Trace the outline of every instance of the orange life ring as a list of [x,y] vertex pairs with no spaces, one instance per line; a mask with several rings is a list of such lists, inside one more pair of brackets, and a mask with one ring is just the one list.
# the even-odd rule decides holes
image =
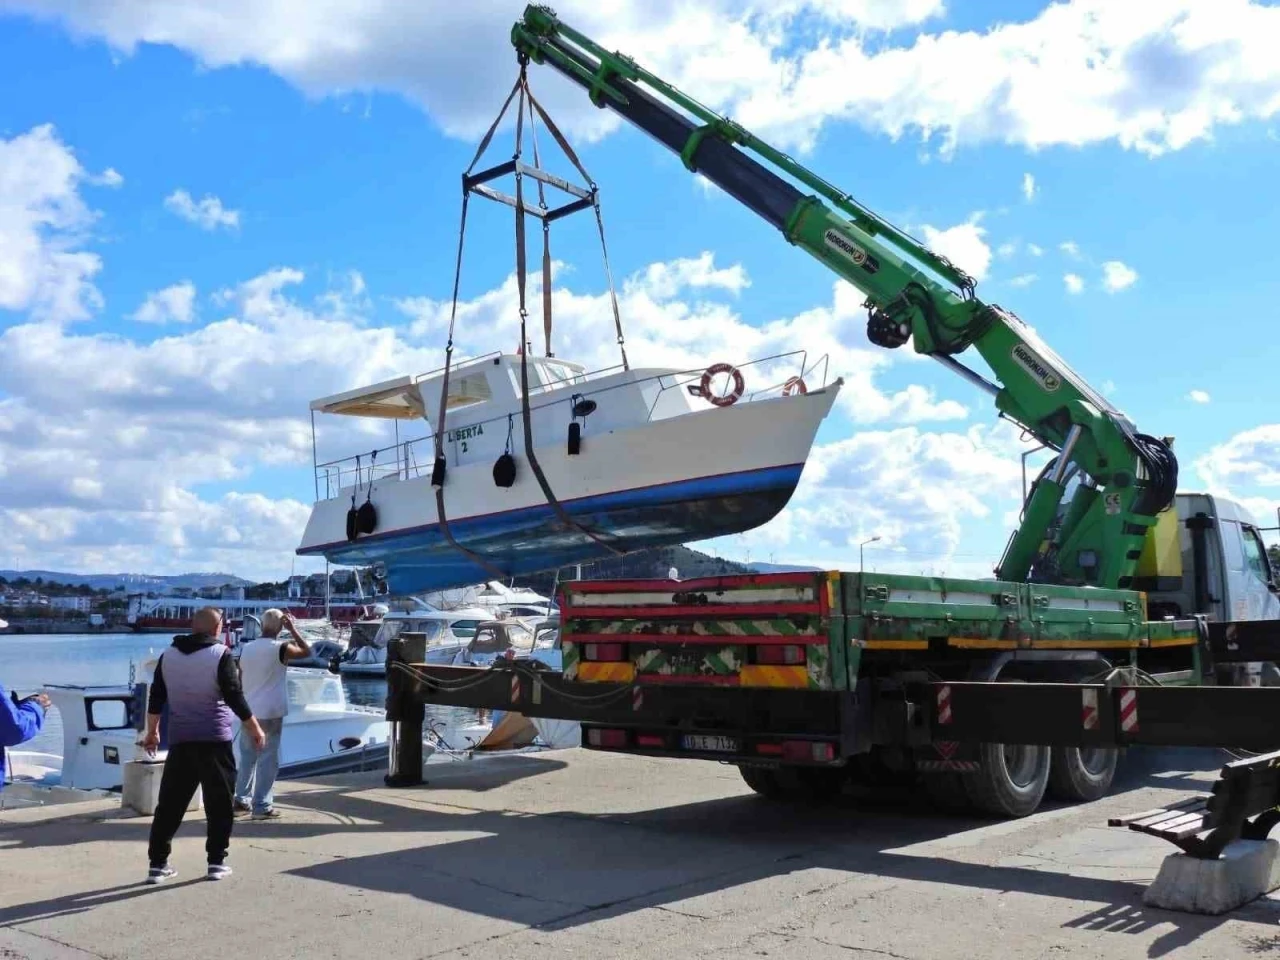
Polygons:
[[[721,407],[731,406],[740,398],[744,390],[745,385],[743,376],[739,370],[731,364],[722,362],[711,365],[703,373],[700,384],[700,395],[714,405]],[[729,374],[733,380],[733,390],[727,394],[720,396],[713,395],[711,391],[711,379],[718,374]]]
[[790,396],[794,392],[803,395],[807,394],[807,387],[804,381],[801,377],[792,377],[784,385],[782,391],[782,396]]

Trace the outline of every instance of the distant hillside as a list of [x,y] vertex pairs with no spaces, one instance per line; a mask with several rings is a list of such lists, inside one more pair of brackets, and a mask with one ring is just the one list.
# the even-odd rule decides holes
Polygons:
[[251,586],[253,582],[231,574],[221,573],[189,573],[178,575],[154,575],[127,573],[115,574],[79,574],[38,569],[22,570],[0,569],[0,577],[11,582],[20,578],[33,582],[38,578],[47,583],[56,583],[74,586],[87,585],[92,588],[113,590],[117,588],[158,591],[168,588],[180,588],[199,589],[224,585],[239,586]]
[[[612,558],[581,564],[581,579],[667,578],[671,568],[675,567],[681,579],[747,573],[752,570],[745,564],[712,556],[683,546],[675,546],[633,553],[619,558]],[[549,596],[556,579],[555,571],[516,579],[517,584],[529,587]],[[566,567],[559,572],[560,579],[569,580],[577,577],[578,567]]]

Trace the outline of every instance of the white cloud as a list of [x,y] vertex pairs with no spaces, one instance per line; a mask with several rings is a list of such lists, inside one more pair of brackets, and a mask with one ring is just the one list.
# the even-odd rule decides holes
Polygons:
[[1033,200],[1037,192],[1037,186],[1034,176],[1030,173],[1024,173],[1022,180],[1022,192],[1026,201],[1029,202]]
[[[748,287],[750,281],[740,266],[718,267],[709,252],[698,256],[651,265],[622,280],[618,291],[623,320],[631,362],[688,369],[699,368],[711,358],[734,362],[806,349],[811,358],[829,356],[833,374],[846,378],[839,405],[855,423],[916,422],[961,419],[968,415],[965,406],[950,399],[938,400],[930,390],[914,384],[892,393],[883,392],[874,380],[895,361],[895,355],[867,342],[862,295],[841,280],[832,283],[832,303],[757,327],[744,322],[722,300]],[[560,267],[555,264],[555,351],[593,367],[611,366],[619,360],[611,335],[611,307],[604,292],[583,293],[559,281]],[[511,276],[499,287],[458,305],[457,328],[466,339],[462,348],[481,352],[519,340],[515,277]],[[450,302],[426,297],[398,300],[399,308],[412,319],[410,335],[436,343],[449,325]],[[747,368],[748,391],[787,379],[777,363],[767,369]],[[539,275],[529,279],[528,303],[537,304],[542,293]],[[529,327],[536,349],[541,347],[540,323],[533,319]]]
[[992,250],[983,239],[987,231],[979,225],[982,213],[975,213],[967,222],[942,230],[926,224],[922,228],[923,238],[926,246],[934,252],[945,257],[979,282],[986,278],[992,257]]
[[[941,15],[945,12],[944,0],[798,0],[778,0],[773,12],[790,14],[807,11],[815,13],[833,22],[848,21],[869,29],[888,30],[916,24]],[[750,9],[750,5],[738,4],[737,6]],[[766,6],[760,6],[760,10],[768,10]]]
[[1033,257],[1040,257],[1044,253],[1043,248],[1035,244],[1029,243],[1027,246],[1027,250]]
[[1021,483],[1018,455],[1026,447],[1006,424],[991,427],[974,426],[963,432],[929,433],[914,427],[857,433],[846,439],[815,446],[798,487],[785,512],[768,524],[739,537],[710,541],[710,545],[740,558],[748,548],[756,560],[775,550],[792,562],[846,567],[860,542],[874,535],[882,536],[873,554],[867,547],[867,566],[882,570],[989,576],[999,558],[995,548],[989,556],[973,552],[965,521],[976,520],[987,526],[1000,522],[1008,512],[1016,511]]
[[1132,285],[1138,278],[1137,272],[1120,261],[1107,261],[1102,264],[1104,288],[1109,292],[1118,292]]
[[1084,281],[1078,274],[1069,273],[1064,275],[1063,279],[1067,292],[1071,294],[1078,294],[1082,292],[1084,287]]
[[95,216],[82,201],[77,188],[88,177],[71,150],[59,139],[52,125],[44,124],[7,140],[0,138],[0,310],[27,311],[39,319],[66,321],[85,319],[102,306],[102,296],[92,281],[103,265],[98,255],[82,249]]
[[186,280],[148,294],[143,303],[131,317],[141,323],[162,324],[173,322],[186,324],[193,321],[195,314],[195,306],[196,288],[191,281]]
[[1007,242],[1000,245],[997,249],[996,254],[1003,259],[1007,259],[1016,254],[1018,248],[1016,242]]
[[1059,250],[1072,259],[1080,259],[1081,255],[1079,247],[1074,241],[1068,240],[1059,244]]
[[1196,403],[1201,404],[1206,404],[1210,402],[1211,398],[1209,394],[1205,391],[1200,389],[1193,389],[1188,393],[1187,398]]
[[[867,31],[923,23],[943,10],[940,0],[788,0],[708,0],[704,3],[569,0],[556,6],[565,20],[610,49],[620,49],[654,72],[759,132],[802,149],[812,144],[825,122],[847,120],[895,138],[910,135],[937,141],[943,154],[961,145],[996,142],[1039,147],[1109,142],[1154,156],[1210,137],[1219,126],[1272,118],[1280,109],[1280,69],[1272,40],[1280,30],[1280,9],[1254,0],[1172,0],[1156,5],[1074,0],[1049,5],[1028,19],[975,29],[868,37]],[[481,133],[506,92],[513,62],[507,31],[521,4],[465,4],[443,19],[432,6],[358,0],[317,9],[294,0],[228,0],[211,8],[204,0],[4,0],[8,8],[62,21],[74,34],[101,37],[125,55],[144,43],[176,45],[209,67],[264,65],[313,97],[389,90],[424,106],[449,134],[472,139]],[[611,114],[592,109],[583,93],[537,69],[546,102],[577,136],[599,136],[618,124]]]
[[164,207],[171,212],[205,230],[211,231],[221,227],[232,229],[238,228],[240,224],[240,211],[226,208],[220,198],[210,194],[205,195],[197,202],[186,189],[178,189],[164,199]]
[[1195,461],[1195,467],[1208,491],[1239,500],[1254,517],[1270,527],[1280,500],[1280,423],[1263,425],[1238,433],[1225,442],[1213,447]]
[[1016,276],[1008,281],[1011,287],[1027,287],[1036,281],[1037,275],[1029,273]]
[[[330,289],[304,298],[308,278],[298,269],[280,266],[215,295],[225,318],[145,342],[29,321],[0,331],[0,527],[6,531],[6,549],[28,565],[129,568],[169,572],[214,566],[251,576],[278,576],[286,569],[308,513],[312,486],[308,402],[319,396],[439,365],[448,304],[424,297],[400,301],[412,324],[378,325],[366,311],[368,292],[359,274],[335,273]],[[631,363],[699,369],[712,360],[740,361],[804,347],[809,349],[811,384],[820,379],[819,357],[831,357],[830,376],[845,376],[840,412],[854,422],[881,426],[964,418],[966,407],[915,384],[899,391],[883,390],[878,381],[896,355],[868,345],[859,295],[844,283],[832,283],[830,302],[756,328],[744,322],[728,305],[751,281],[739,266],[721,266],[706,254],[649,266],[620,281]],[[587,291],[556,284],[556,352],[598,367],[617,362],[607,297],[599,280]],[[499,287],[460,303],[457,346],[460,356],[515,344],[515,278],[509,276]],[[319,452],[322,459],[389,443],[380,423],[320,423]],[[782,382],[800,359],[793,356],[782,363],[744,368],[750,391]],[[259,489],[258,471],[267,466],[293,479],[272,498]],[[907,436],[920,451],[948,442],[918,428]],[[231,485],[238,493],[210,497],[198,491],[210,482]],[[535,304],[541,292],[534,281],[529,292]]]
[[108,167],[100,174],[87,177],[86,180],[91,184],[97,186],[102,186],[114,189],[122,186],[124,182],[124,177],[116,170],[112,167]]

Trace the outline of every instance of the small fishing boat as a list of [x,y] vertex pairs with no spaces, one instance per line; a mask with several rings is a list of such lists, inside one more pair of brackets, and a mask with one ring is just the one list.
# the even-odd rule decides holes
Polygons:
[[[62,755],[16,751],[15,774],[40,783],[78,790],[118,790],[122,787],[124,763],[150,759],[140,745],[145,721],[143,713],[154,660],[144,664],[141,683],[112,685],[49,684],[42,689],[60,715],[63,737]],[[288,667],[287,687],[290,709],[282,727],[280,775],[281,779],[385,767],[390,727],[382,710],[349,703],[339,678],[326,670]],[[166,752],[162,748],[154,759],[164,759]]]
[[[557,358],[495,353],[456,365],[446,371],[405,377],[313,401],[312,414],[340,415],[395,421],[418,422],[428,435],[363,455],[316,464],[317,497],[297,553],[348,566],[373,566],[377,592],[402,596],[557,568],[617,554],[740,533],[765,524],[782,510],[795,490],[819,427],[834,403],[843,381],[825,384],[825,358],[812,365],[799,353],[741,365],[718,364],[701,371],[617,368],[590,374],[582,366]],[[748,374],[770,385],[746,392]],[[435,457],[436,435],[443,422],[442,457]],[[526,366],[529,390],[522,391],[522,363]],[[525,444],[525,417],[532,443]]]

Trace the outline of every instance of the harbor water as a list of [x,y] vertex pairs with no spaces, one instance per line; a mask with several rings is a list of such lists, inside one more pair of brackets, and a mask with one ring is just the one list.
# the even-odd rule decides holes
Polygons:
[[[140,673],[143,661],[160,654],[172,639],[172,635],[156,634],[120,633],[114,634],[63,635],[49,634],[0,634],[0,684],[21,696],[36,692],[45,684],[123,685],[129,682],[131,661]],[[387,683],[382,677],[343,677],[343,684],[349,703],[383,708]],[[62,755],[62,725],[56,710],[52,709],[40,734],[21,749]],[[429,708],[429,716],[448,727],[473,722],[474,712],[456,708]]]

